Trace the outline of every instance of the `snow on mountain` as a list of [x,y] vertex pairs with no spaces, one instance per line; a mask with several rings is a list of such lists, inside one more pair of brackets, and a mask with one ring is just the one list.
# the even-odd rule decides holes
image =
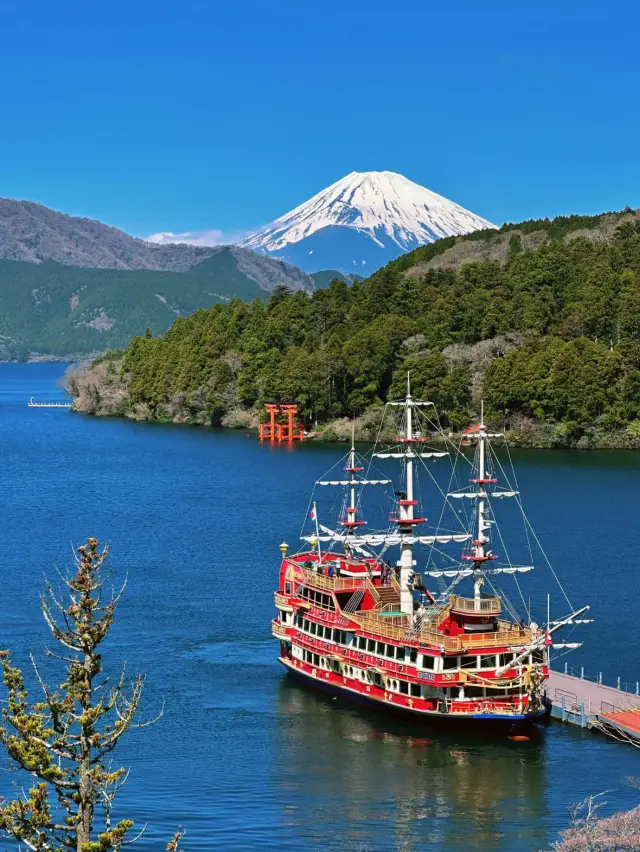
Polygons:
[[443,237],[462,234],[496,226],[460,206],[394,172],[352,172],[258,232],[242,240],[239,245],[292,263],[309,272],[330,268],[367,275],[399,255],[416,247]]

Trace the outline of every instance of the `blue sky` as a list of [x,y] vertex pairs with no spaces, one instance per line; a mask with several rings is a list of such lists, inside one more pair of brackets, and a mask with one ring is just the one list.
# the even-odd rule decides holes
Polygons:
[[409,0],[395,4],[373,0],[179,0],[55,0],[1,0],[0,15],[0,195],[37,200],[56,209],[96,218],[140,236],[157,231],[222,230],[226,236],[260,227],[350,171],[395,170],[495,222],[640,206],[639,4],[633,2],[460,0],[447,3]]

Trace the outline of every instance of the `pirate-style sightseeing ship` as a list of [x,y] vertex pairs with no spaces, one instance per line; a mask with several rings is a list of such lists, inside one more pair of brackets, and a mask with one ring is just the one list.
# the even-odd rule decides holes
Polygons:
[[[344,493],[337,529],[320,524],[315,502],[312,509],[313,532],[303,535],[304,548],[292,555],[283,541],[279,588],[274,597],[278,614],[272,623],[273,634],[280,642],[279,661],[295,676],[334,695],[386,709],[409,719],[458,726],[466,724],[482,731],[516,734],[548,718],[549,708],[544,689],[549,670],[550,647],[576,648],[578,643],[555,644],[553,634],[563,626],[584,623],[585,607],[538,627],[522,598],[526,616],[521,617],[499,586],[500,575],[516,575],[532,570],[532,565],[499,564],[491,542],[496,523],[492,502],[512,498],[521,507],[518,490],[498,485],[496,473],[502,466],[490,443],[504,436],[489,430],[482,421],[466,430],[462,443],[476,445],[467,486],[445,494],[445,507],[470,505],[466,526],[460,519],[461,510],[452,513],[460,524],[460,532],[436,528],[431,535],[419,532],[426,522],[417,500],[418,468],[451,454],[428,446],[423,425],[434,427],[427,415],[431,403],[413,401],[408,385],[405,400],[387,404],[399,414],[401,436],[393,448],[374,448],[372,456],[400,463],[403,475],[402,490],[396,491],[388,528],[380,532],[365,532],[361,493],[371,486],[390,486],[392,480],[370,477],[374,467],[359,456],[352,444],[339,479],[323,479],[316,485],[341,487]],[[469,462],[468,455],[453,447],[453,469]],[[461,543],[462,557],[451,558],[440,550]],[[464,583],[471,584],[469,597],[459,593]],[[387,560],[393,551],[399,552],[394,565]],[[443,568],[435,559],[449,559]],[[424,567],[417,562],[427,552]]]

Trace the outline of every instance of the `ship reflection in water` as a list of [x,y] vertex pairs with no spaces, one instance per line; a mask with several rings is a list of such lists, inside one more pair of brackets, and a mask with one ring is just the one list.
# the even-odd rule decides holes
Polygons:
[[279,692],[280,720],[275,769],[282,788],[284,819],[313,847],[321,831],[326,838],[326,849],[367,851],[391,849],[407,852],[429,849],[464,850],[531,850],[543,847],[537,816],[545,811],[545,754],[543,740],[524,742],[469,740],[401,725],[379,714],[354,710],[285,678]]

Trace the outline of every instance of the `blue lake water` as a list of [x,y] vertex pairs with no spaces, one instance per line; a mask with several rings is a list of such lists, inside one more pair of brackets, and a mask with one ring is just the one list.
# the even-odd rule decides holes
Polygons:
[[[158,723],[123,740],[117,760],[132,769],[117,815],[150,824],[138,850],[159,850],[177,825],[187,828],[187,850],[266,848],[282,850],[496,850],[518,852],[548,848],[566,822],[567,806],[593,792],[608,790],[608,811],[637,804],[637,794],[624,779],[640,775],[640,751],[569,727],[553,724],[541,743],[482,742],[434,735],[411,736],[388,723],[329,703],[289,681],[276,661],[277,643],[269,636],[281,539],[295,543],[309,498],[310,485],[345,452],[343,447],[311,445],[273,449],[244,434],[81,417],[62,410],[26,408],[29,396],[47,400],[63,396],[56,383],[65,368],[57,364],[1,364],[0,369],[0,645],[13,647],[16,661],[26,667],[30,651],[40,656],[49,638],[38,605],[44,578],[71,562],[71,548],[91,534],[111,543],[115,576],[128,575],[128,585],[105,656],[107,664],[126,658],[129,671],[148,674],[143,711],[150,716],[166,701],[165,715]],[[597,623],[581,631],[585,647],[566,658],[570,665],[633,683],[640,678],[637,648],[640,585],[637,550],[640,453],[515,453],[519,484],[532,522],[572,601],[590,603]],[[546,607],[547,574],[523,578],[523,590],[534,608]],[[0,795],[10,793],[12,776],[0,772]]]

